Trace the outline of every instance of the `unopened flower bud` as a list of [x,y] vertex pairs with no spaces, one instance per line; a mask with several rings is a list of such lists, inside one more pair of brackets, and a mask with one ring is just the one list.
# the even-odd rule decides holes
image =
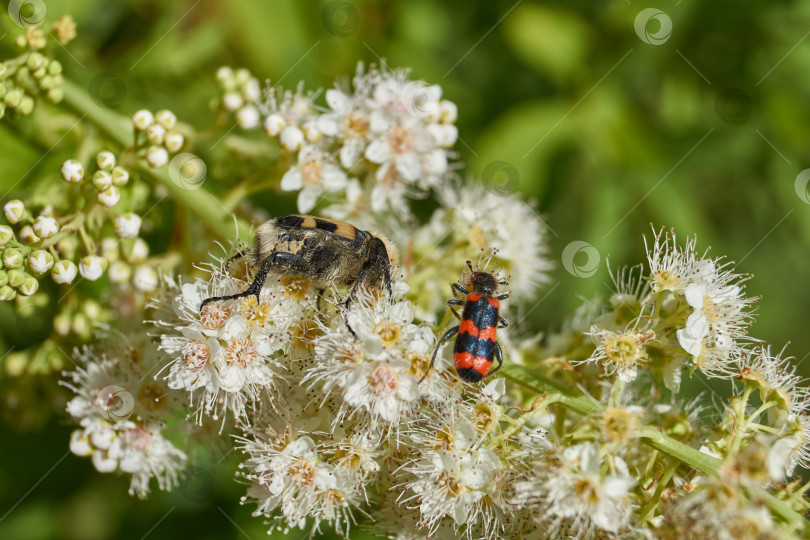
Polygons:
[[25,244],[31,244],[39,241],[40,239],[36,234],[32,226],[30,225],[26,225],[20,230],[19,235],[20,241]]
[[222,102],[223,108],[229,111],[233,111],[237,110],[243,106],[244,102],[243,98],[240,93],[229,91],[231,92],[226,92],[223,96]]
[[166,133],[166,129],[162,125],[158,124],[153,124],[147,128],[146,133],[147,139],[150,143],[154,145],[158,145],[162,144]]
[[147,149],[146,156],[146,160],[152,168],[159,168],[165,165],[168,161],[168,152],[163,146],[151,146]]
[[149,247],[145,240],[141,238],[136,238],[129,253],[127,255],[127,259],[130,264],[132,264],[144,261],[149,255]]
[[304,136],[302,131],[297,126],[287,126],[281,131],[280,140],[281,145],[289,152],[294,152],[299,150],[304,141]]
[[0,301],[8,301],[13,300],[16,296],[16,291],[8,285],[0,287]]
[[53,322],[54,326],[54,330],[57,335],[63,336],[67,336],[70,332],[70,327],[71,319],[69,311],[63,311],[56,315]]
[[236,117],[239,127],[243,129],[252,129],[258,126],[260,122],[260,114],[258,109],[253,105],[246,105],[238,110]]
[[3,264],[5,268],[11,269],[18,268],[22,267],[23,262],[23,258],[22,254],[19,249],[13,248],[9,248],[4,251],[3,256]]
[[225,85],[232,83],[234,76],[233,69],[227,66],[222,66],[217,70],[216,75],[217,80],[222,84]]
[[8,226],[4,225],[0,225],[0,245],[5,245],[14,238],[14,233],[12,229]]
[[159,277],[157,271],[152,267],[144,265],[137,268],[133,278],[133,285],[139,290],[143,292],[150,292],[156,289],[159,284]]
[[0,287],[4,286],[8,284],[9,280],[8,272],[4,270],[0,270]]
[[110,265],[110,268],[108,274],[111,282],[118,284],[128,282],[132,274],[131,267],[127,263],[120,261],[116,261]]
[[84,172],[82,164],[74,160],[66,160],[61,167],[61,175],[64,180],[69,183],[79,183],[83,178]]
[[142,219],[136,214],[130,212],[116,217],[114,228],[116,235],[122,238],[135,238],[139,233],[142,223]]
[[16,109],[18,114],[23,115],[29,115],[33,111],[35,103],[32,97],[24,95]]
[[47,98],[51,101],[55,103],[60,103],[64,96],[64,90],[60,87],[56,87],[47,91]]
[[439,118],[442,123],[455,123],[457,119],[458,110],[456,104],[450,101],[446,100],[442,100],[439,104]]
[[155,120],[167,130],[171,130],[175,127],[177,120],[176,115],[172,111],[164,109],[157,112],[155,116]]
[[103,205],[107,207],[112,207],[116,205],[120,200],[121,194],[120,190],[115,186],[111,186],[104,191],[99,192],[97,196],[98,201]]
[[28,263],[29,268],[34,272],[39,274],[43,274],[51,269],[54,263],[53,255],[48,251],[39,249],[41,250],[36,250],[29,254]]
[[9,223],[14,224],[18,223],[25,215],[25,208],[23,202],[19,200],[12,200],[7,203],[4,207],[4,212],[5,216]]
[[96,159],[98,167],[103,170],[108,171],[112,170],[116,163],[116,159],[114,154],[109,151],[103,151],[98,153]]
[[112,178],[112,184],[115,186],[123,186],[127,184],[129,180],[129,172],[125,169],[119,166],[113,168],[111,176]]
[[33,295],[38,289],[39,284],[36,278],[28,276],[22,284],[18,288],[18,290],[22,295],[29,296]]
[[18,268],[13,269],[15,270],[8,270],[8,284],[16,289],[18,287],[23,284],[23,283],[28,276],[23,271]]
[[119,253],[119,240],[115,238],[111,237],[106,237],[101,240],[101,255],[109,261],[114,261],[118,259]]
[[145,130],[154,123],[154,116],[149,110],[143,109],[138,111],[132,116],[132,120],[133,124],[136,129],[141,131]]
[[270,114],[265,120],[263,125],[265,133],[269,136],[274,137],[278,136],[281,132],[286,126],[286,122],[282,116],[278,114]]
[[33,71],[45,66],[47,65],[47,60],[41,53],[33,52],[28,55],[27,61],[27,66]]
[[66,260],[61,260],[56,262],[51,270],[51,277],[56,283],[63,284],[70,284],[75,278],[78,271],[76,266],[72,261]]
[[79,264],[79,273],[85,280],[94,281],[100,278],[103,274],[107,266],[107,262],[104,258],[94,255],[83,257]]
[[112,186],[112,177],[110,173],[105,170],[99,170],[94,173],[92,180],[94,187],[100,192],[104,191],[108,189]]
[[170,152],[174,153],[179,152],[182,148],[185,141],[184,137],[181,133],[177,132],[168,132],[164,138],[163,144],[166,149]]
[[27,276],[26,273],[19,269],[13,269],[8,271],[8,285],[16,289],[24,282]]
[[18,88],[14,88],[6,93],[3,99],[6,105],[12,108],[17,108],[20,104],[24,96],[23,91]]
[[45,239],[52,237],[59,232],[59,225],[55,218],[48,216],[39,215],[35,220],[33,226],[34,231],[40,238]]

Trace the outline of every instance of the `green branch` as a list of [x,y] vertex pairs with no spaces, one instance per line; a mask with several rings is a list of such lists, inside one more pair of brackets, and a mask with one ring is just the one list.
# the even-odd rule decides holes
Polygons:
[[[139,159],[139,170],[154,182],[164,186],[172,199],[198,216],[203,224],[209,228],[220,239],[231,239],[238,230],[238,237],[244,241],[250,241],[250,225],[242,220],[236,220],[236,224],[233,216],[214,195],[203,189],[186,189],[171,179],[166,166],[156,170],[149,167]],[[94,102],[84,89],[67,80],[63,83],[64,95],[64,103],[81,116],[85,117],[113,140],[124,148],[132,147],[134,143],[132,123],[129,118],[100,106]]]
[[[502,367],[501,372],[507,378],[538,393],[551,392],[561,395],[554,401],[584,416],[599,412],[602,408],[598,403],[586,396],[580,395],[519,365],[510,364]],[[657,427],[645,426],[642,430],[642,442],[666,455],[706,474],[718,476],[722,461],[676,440],[660,432]],[[789,504],[766,492],[764,497],[770,509],[798,530],[810,531],[810,522],[797,512],[791,508]]]

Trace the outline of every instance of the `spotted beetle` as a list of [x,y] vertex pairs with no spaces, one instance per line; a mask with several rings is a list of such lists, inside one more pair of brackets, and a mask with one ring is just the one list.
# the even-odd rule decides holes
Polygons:
[[307,215],[288,215],[272,219],[259,226],[252,246],[244,253],[240,253],[230,260],[245,257],[250,265],[257,270],[255,278],[245,291],[236,294],[208,298],[201,303],[200,311],[211,302],[255,296],[257,303],[267,275],[296,275],[310,279],[319,289],[318,301],[324,288],[333,285],[345,285],[351,287],[344,306],[347,310],[360,286],[384,288],[391,296],[391,267],[396,264],[396,249],[383,237],[357,228],[349,223]]
[[[478,382],[500,369],[503,361],[501,348],[496,339],[496,328],[509,326],[507,322],[499,313],[499,301],[508,298],[509,294],[493,295],[497,290],[499,283],[492,274],[480,271],[474,271],[471,262],[466,261],[471,273],[468,283],[469,291],[457,283],[452,284],[453,292],[466,296],[465,300],[449,299],[447,305],[455,316],[460,319],[460,325],[450,328],[440,339],[433,353],[428,369],[419,382],[424,380],[434,365],[437,354],[443,343],[457,335],[453,356],[455,369],[462,380],[473,383]],[[461,315],[456,311],[455,306],[464,306]],[[498,365],[490,371],[494,359],[498,361]]]

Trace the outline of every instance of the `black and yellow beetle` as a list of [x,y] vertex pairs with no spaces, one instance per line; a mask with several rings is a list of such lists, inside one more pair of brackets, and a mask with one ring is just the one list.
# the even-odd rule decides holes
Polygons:
[[258,227],[252,246],[245,253],[237,255],[235,259],[244,256],[256,271],[255,278],[245,291],[232,295],[207,298],[201,303],[200,311],[211,302],[255,296],[258,303],[261,290],[268,275],[294,275],[309,279],[313,285],[321,289],[335,285],[349,286],[350,290],[344,306],[348,308],[359,287],[384,288],[391,295],[391,268],[396,260],[396,253],[389,243],[377,235],[359,229],[349,223],[306,215],[288,215],[269,220]]

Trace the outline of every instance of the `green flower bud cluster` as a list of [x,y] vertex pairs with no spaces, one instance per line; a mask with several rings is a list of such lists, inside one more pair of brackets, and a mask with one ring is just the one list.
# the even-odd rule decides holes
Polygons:
[[63,95],[62,82],[63,84],[62,66],[59,61],[48,58],[40,52],[35,51],[26,53],[16,58],[0,63],[0,119],[9,111],[22,115],[27,115],[32,112],[37,98],[44,95],[47,99],[55,103],[61,102]]
[[168,110],[162,110],[153,114],[150,110],[143,109],[136,112],[132,117],[132,122],[136,132],[136,143],[144,149],[143,156],[150,167],[159,168],[167,164],[171,155],[181,151],[185,143],[185,138],[178,128],[176,115]]

